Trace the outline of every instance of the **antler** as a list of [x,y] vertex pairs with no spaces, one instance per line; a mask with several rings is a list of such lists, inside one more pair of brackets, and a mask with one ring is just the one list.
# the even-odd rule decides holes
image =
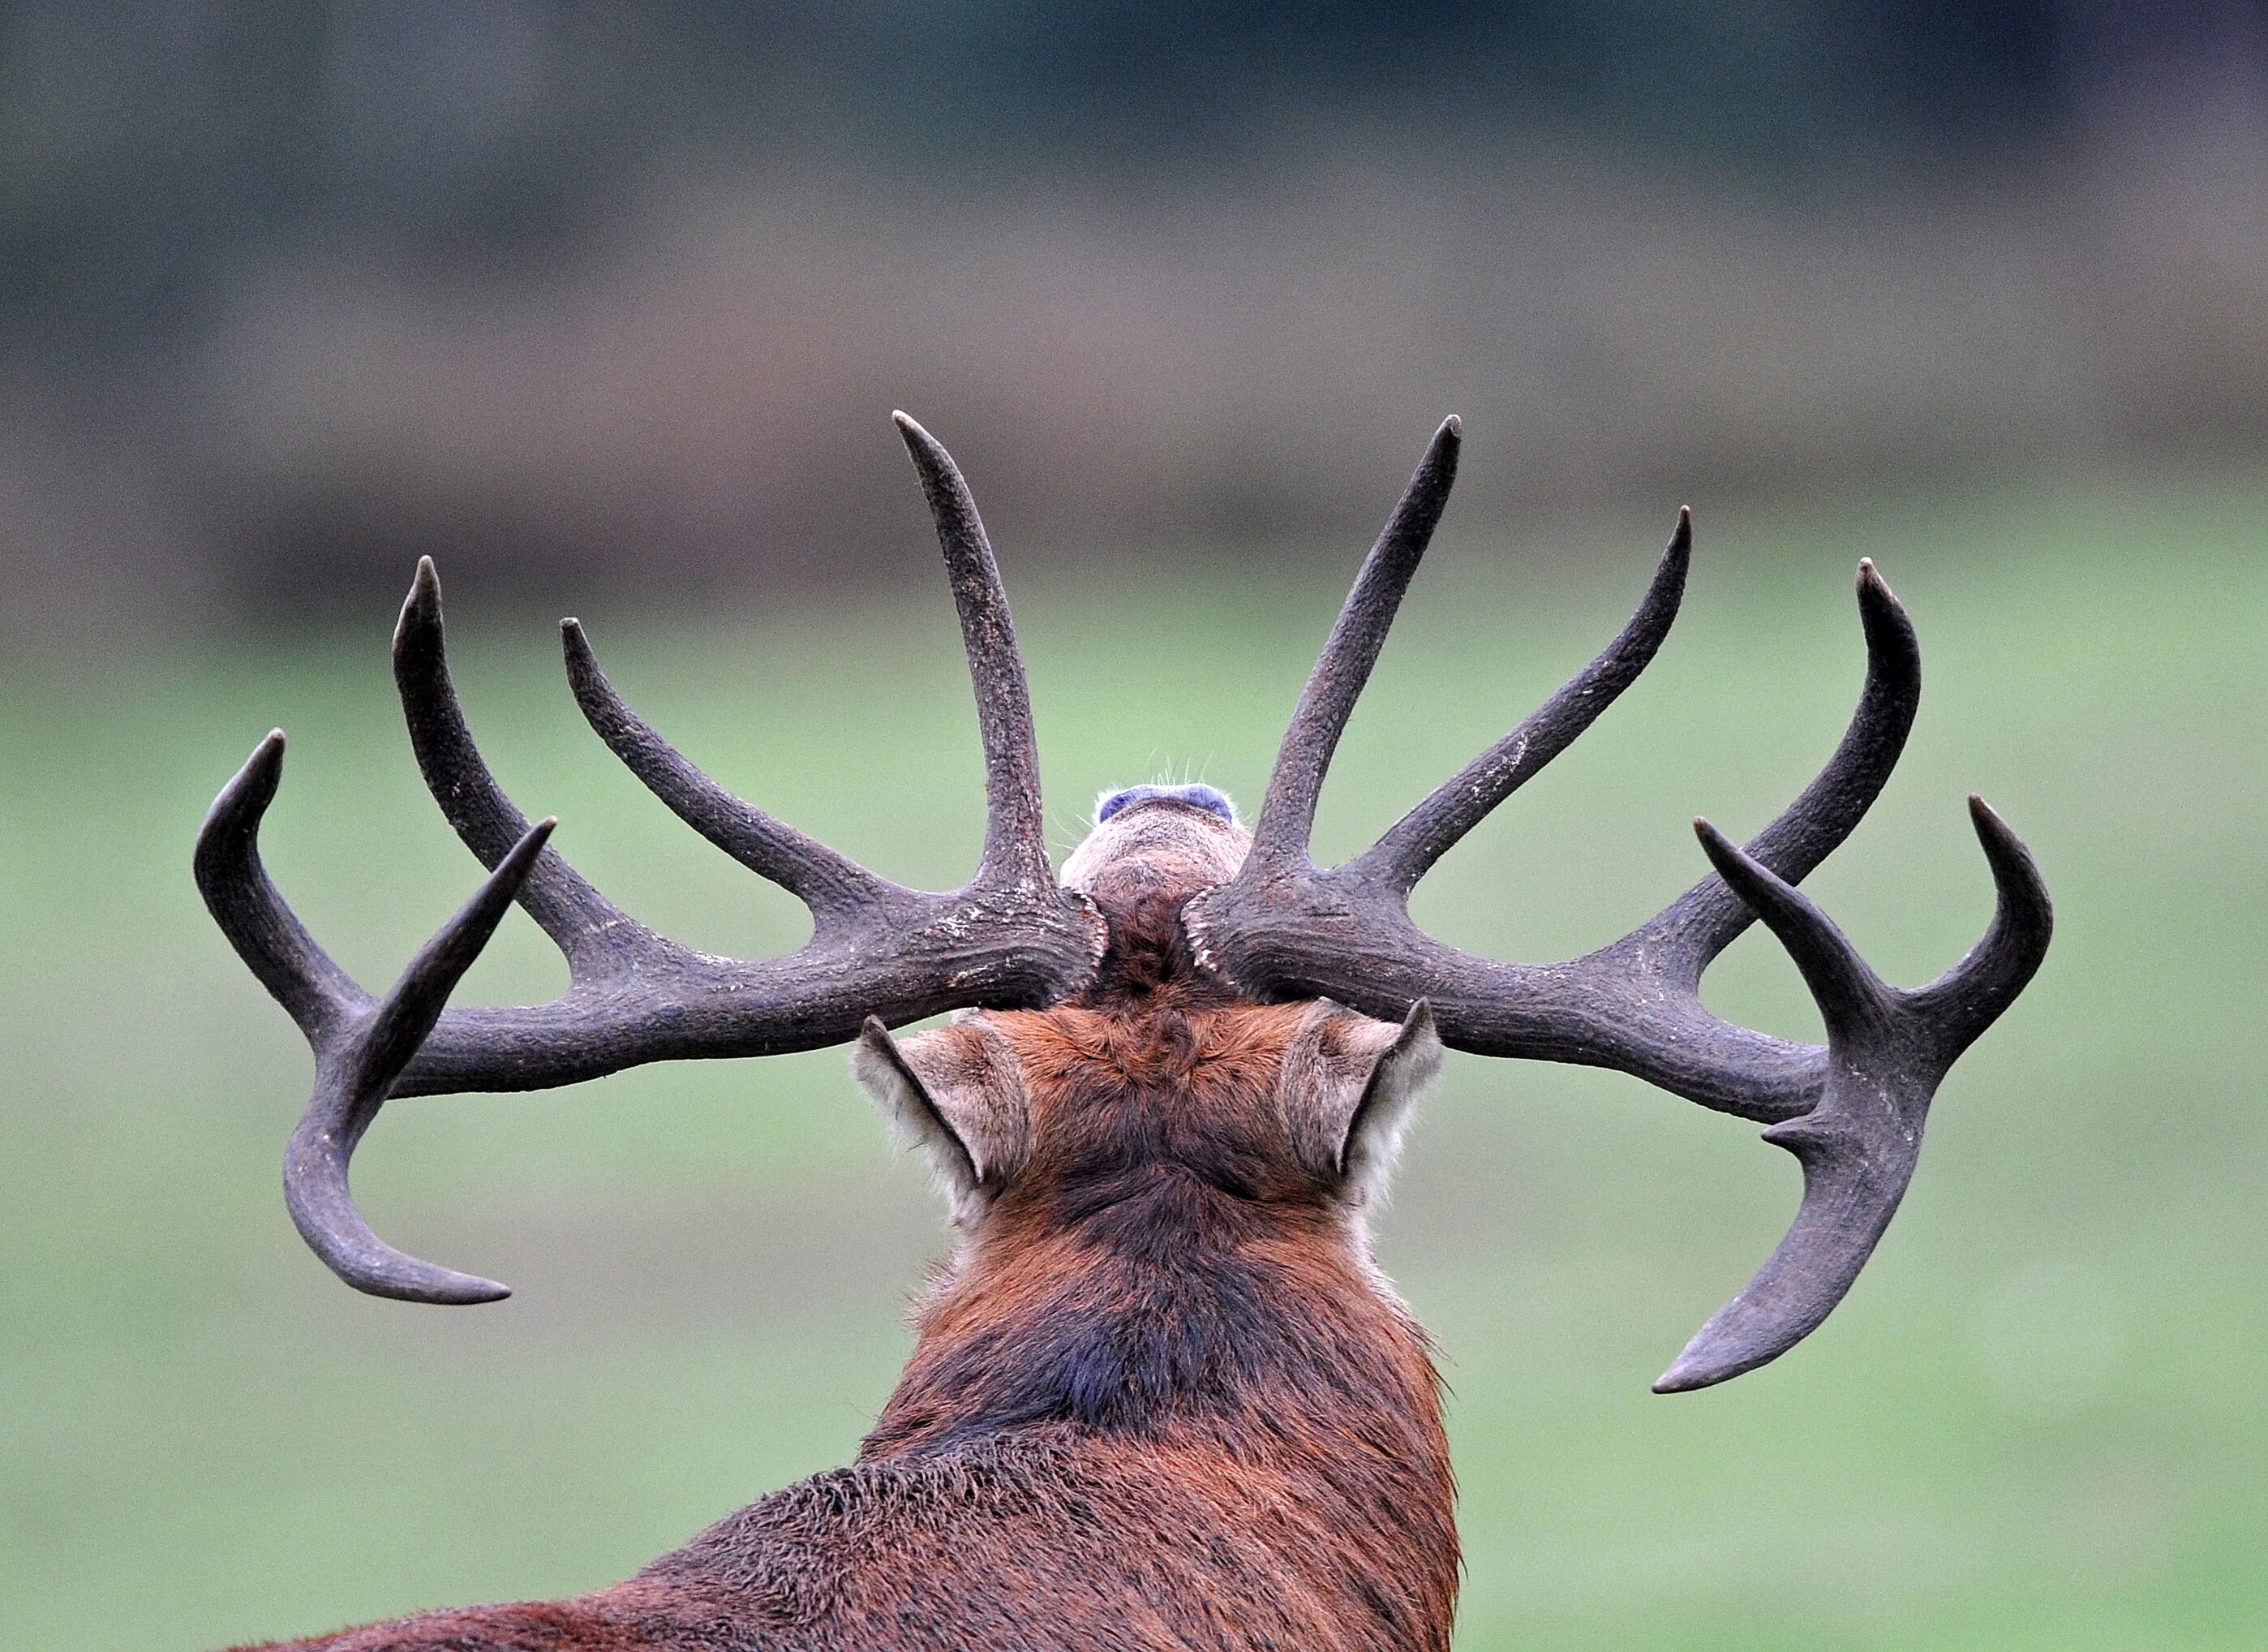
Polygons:
[[[280,782],[284,735],[272,732],[217,799],[196,843],[195,874],[209,909],[241,957],[300,1027],[317,1055],[318,1084],[285,1160],[287,1201],[308,1243],[350,1284],[375,1294],[439,1303],[493,1300],[504,1287],[404,1257],[376,1239],[352,1205],[346,1177],[353,1148],[388,1095],[534,1089],[567,1084],[653,1060],[768,1055],[852,1041],[870,1015],[894,1025],[964,1007],[1039,1007],[1076,992],[1092,976],[1105,944],[1101,917],[1081,896],[1057,888],[1044,843],[1036,752],[1026,682],[997,564],[966,484],[946,451],[909,417],[895,416],[938,527],[976,691],[987,775],[988,822],[980,865],[968,884],[948,893],[919,892],[887,881],[736,797],[697,770],[625,705],[600,672],[577,621],[563,623],[568,675],[578,704],[599,735],[674,812],[745,867],[794,894],[812,912],[813,938],[791,955],[754,962],[697,953],[623,913],[545,844],[550,822],[532,829],[480,757],[446,671],[438,580],[430,559],[422,562],[394,637],[396,681],[420,768],[446,818],[493,875],[381,1003],[360,987],[317,944],[265,874],[257,852],[258,826]],[[446,995],[515,898],[566,955],[571,985],[548,1005],[445,1010]]]
[[[1992,927],[1962,962],[1929,986],[1904,992],[1881,983],[1824,915],[1793,888],[1849,835],[1882,788],[1901,751],[1918,701],[1918,647],[1905,613],[1867,560],[1859,564],[1858,598],[1868,652],[1867,679],[1847,733],[1815,780],[1744,850],[1697,825],[1716,872],[1623,939],[1572,961],[1535,965],[1478,958],[1427,937],[1409,917],[1408,894],[1440,856],[1586,729],[1650,662],[1675,618],[1690,555],[1690,516],[1683,512],[1642,602],[1620,636],[1539,709],[1349,862],[1326,871],[1313,865],[1308,846],[1316,801],[1330,758],[1447,498],[1462,439],[1455,418],[1440,429],[1360,573],[1302,694],[1278,756],[1248,857],[1235,881],[1190,902],[1183,920],[1203,962],[1263,999],[1326,996],[1388,1020],[1428,999],[1446,1044],[1476,1053],[1598,1065],[1632,1073],[1707,1107],[1772,1125],[1764,1136],[1801,1161],[1806,1189],[1796,1221],[1762,1272],[1704,1328],[1655,1387],[1664,1392],[1708,1386],[1771,1361],[1815,1329],[1847,1290],[1894,1213],[1912,1173],[1929,1102],[1951,1062],[2014,999],[2042,962],[2052,923],[2047,893],[2028,851],[1979,798],[1970,807],[1999,895]],[[1790,951],[1819,1004],[1829,1036],[1825,1047],[1785,1040],[1723,1021],[1703,1006],[1697,986],[1706,967],[1758,916]]]

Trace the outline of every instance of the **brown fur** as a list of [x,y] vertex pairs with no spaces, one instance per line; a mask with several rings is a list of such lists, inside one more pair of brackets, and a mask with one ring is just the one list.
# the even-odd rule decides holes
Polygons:
[[1425,1338],[1370,1267],[1359,1201],[1293,1140],[1275,1083],[1311,1007],[1244,1003],[1193,967],[1178,923],[1182,902],[1221,875],[1221,846],[1172,805],[1120,815],[1108,857],[1079,873],[1110,923],[1110,948],[1094,991],[1056,1009],[985,1017],[1013,1051],[1030,1103],[1029,1157],[987,1199],[918,1309],[915,1353],[854,1465],[814,1477],[734,1514],[624,1583],[569,1601],[431,1613],[295,1645],[346,1652],[397,1648],[795,1648],[827,1652],[895,1648],[1447,1648],[1458,1575],[1450,1468]]

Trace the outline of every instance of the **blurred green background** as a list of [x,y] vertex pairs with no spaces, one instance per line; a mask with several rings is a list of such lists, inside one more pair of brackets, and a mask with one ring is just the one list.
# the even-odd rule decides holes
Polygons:
[[[2256,1377],[2268,1354],[2258,905],[2268,577],[2255,549],[2268,490],[2193,484],[2148,498],[2062,490],[1760,515],[1705,513],[1689,608],[1647,679],[1424,886],[1421,916],[1455,942],[1509,956],[1556,957],[1629,927],[1695,875],[1690,813],[1752,830],[1799,787],[1840,731],[1862,660],[1846,579],[1858,552],[1876,556],[1922,629],[1928,692],[1909,756],[1869,822],[1811,884],[1893,979],[1933,975],[1981,933],[1990,897],[1960,800],[1981,785],[2036,846],[2058,899],[2058,942],[2038,984],[1945,1085],[1913,1194],[1851,1300],[1786,1360],[1714,1392],[1661,1400],[1646,1383],[1766,1252],[1793,1208],[1795,1169],[1743,1126],[1606,1074],[1454,1058],[1382,1225],[1384,1258],[1446,1350],[1469,1563],[1462,1646],[2240,1648],[2267,1628],[2268,1432]],[[391,698],[382,612],[356,634],[146,654],[126,682],[97,660],[7,679],[4,1008],[12,1097],[1,1121],[0,1638],[14,1647],[198,1645],[475,1598],[565,1593],[618,1576],[743,1501],[851,1452],[907,1349],[901,1309],[943,1235],[917,1167],[896,1157],[837,1054],[635,1072],[561,1095],[418,1100],[389,1110],[357,1162],[364,1206],[397,1242],[515,1284],[510,1303],[453,1311],[371,1302],[336,1287],[291,1234],[275,1187],[277,1149],[305,1092],[304,1049],[201,913],[185,874],[199,809],[272,719],[294,740],[266,847],[298,908],[364,981],[385,980],[475,876],[419,786]],[[767,622],[689,629],[584,615],[617,683],[714,773],[895,876],[941,886],[964,874],[981,822],[976,755],[947,601],[936,578]],[[1097,787],[1137,776],[1198,771],[1249,800],[1338,589],[1321,576],[1104,562],[1018,579],[1059,845]],[[1656,535],[1632,520],[1559,537],[1555,577],[1517,535],[1445,533],[1359,716],[1327,796],[1323,845],[1349,852],[1587,657],[1642,585]],[[678,828],[587,734],[563,690],[543,612],[481,602],[451,611],[457,674],[496,767],[527,808],[562,814],[561,847],[630,909],[696,944],[762,953],[794,944],[797,912]],[[1710,979],[1720,1010],[1790,1034],[1813,1025],[1791,969],[1751,935]],[[516,918],[464,989],[467,1002],[545,994],[563,976],[534,926]]]
[[[1469,1560],[1462,1648],[2248,1649],[2268,1644],[2268,1221],[2260,845],[2268,829],[2268,31],[2254,5],[2105,0],[1658,4],[968,5],[0,0],[0,1647],[99,1652],[306,1633],[430,1604],[571,1592],[617,1578],[733,1508],[853,1451],[907,1351],[902,1308],[944,1238],[929,1192],[832,1055],[635,1072],[565,1093],[401,1103],[357,1161],[364,1206],[398,1243],[517,1287],[504,1305],[424,1310],[354,1296],[299,1246],[276,1184],[308,1059],[196,904],[187,862],[203,807],[269,726],[292,735],[269,863],[313,927],[364,983],[387,980],[475,879],[417,779],[389,686],[389,622],[419,553],[440,559],[460,684],[493,763],[571,859],[632,911],[696,945],[762,955],[794,946],[801,914],[679,828],[587,734],[561,681],[552,621],[576,612],[631,701],[725,782],[898,879],[940,887],[967,874],[980,825],[977,742],[928,525],[883,416],[902,404],[954,447],[994,527],[1031,663],[1058,851],[1101,789],[1163,774],[1209,778],[1249,804],[1352,566],[1440,416],[1469,419],[1461,492],[1333,773],[1320,845],[1350,853],[1549,691],[1624,621],[1680,502],[1696,506],[1700,552],[1680,627],[1645,681],[1423,886],[1422,920],[1476,951],[1552,958],[1622,933],[1699,874],[1690,815],[1753,831],[1796,793],[1837,738],[1860,678],[1852,566],[1874,556],[1921,628],[1928,691],[1904,764],[1864,828],[1809,883],[1891,979],[1926,979],[1982,933],[1990,894],[1962,798],[1982,790],[2039,853],[2060,920],[2045,973],[1943,1088],[1913,1193],[1848,1303],[1793,1355],[1719,1390],[1660,1400],[1646,1384],[1768,1252],[1795,1206],[1796,1167],[1742,1125],[1601,1073],[1453,1058],[1380,1234],[1385,1260],[1444,1349]],[[1791,967],[1751,934],[1707,983],[1720,1012],[1789,1035],[1816,1025]],[[517,917],[464,988],[468,1002],[548,996],[564,970]]]

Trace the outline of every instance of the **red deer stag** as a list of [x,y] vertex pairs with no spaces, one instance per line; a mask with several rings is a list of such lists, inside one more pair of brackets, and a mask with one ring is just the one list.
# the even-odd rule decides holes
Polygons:
[[[350,1155],[389,1096],[557,1087],[657,1059],[756,1056],[850,1043],[858,1079],[932,1160],[959,1232],[957,1254],[919,1307],[916,1351],[858,1459],[735,1513],[626,1582],[562,1602],[438,1611],[298,1644],[334,1648],[1446,1648],[1459,1575],[1451,1473],[1425,1337],[1371,1263],[1364,1218],[1442,1048],[1610,1066],[1767,1130],[1803,1167],[1801,1206],[1778,1250],[1654,1384],[1666,1393],[1718,1383],[1774,1359],[1817,1326],[1850,1286],[1903,1196],[1940,1077],[2029,982],[2049,941],[2050,903],[2027,850],[1980,800],[1970,809],[1999,895],[1984,940],[1939,981],[1912,992],[1887,985],[1795,884],[1850,834],[1887,780],[1917,709],[1918,655],[1907,616],[1868,564],[1857,577],[1869,668],[1850,731],[1813,785],[1745,848],[1697,822],[1713,872],[1623,940],[1544,966],[1475,958],[1426,937],[1410,919],[1406,896],[1432,863],[1596,719],[1654,655],[1679,605],[1691,538],[1683,516],[1628,628],[1548,703],[1348,863],[1323,870],[1309,859],[1309,829],[1329,758],[1446,501],[1460,448],[1457,422],[1442,426],[1365,565],[1298,704],[1251,834],[1209,786],[1141,785],[1108,799],[1057,883],[1045,847],[1028,694],[992,555],[963,481],[942,446],[900,417],[942,542],[976,694],[989,814],[978,870],[960,890],[924,894],[888,881],[725,792],[626,708],[571,620],[563,633],[572,691],[600,738],[687,824],[810,908],[815,933],[792,956],[755,962],[697,953],[637,922],[576,873],[505,796],[477,753],[446,674],[437,580],[422,564],[394,638],[396,677],[422,772],[448,821],[491,874],[382,998],[358,986],[311,938],[261,869],[256,830],[278,785],[284,737],[271,734],[217,800],[197,844],[196,878],[220,928],[313,1045],[317,1079],[284,1162],[289,1211],[316,1254],[357,1289],[422,1302],[487,1302],[506,1287],[409,1257],[377,1238],[350,1198]],[[1756,918],[1792,955],[1824,1016],[1823,1048],[1747,1031],[1710,1014],[1697,990],[1705,968]],[[572,985],[541,1007],[446,1009],[450,991],[516,899],[566,955]],[[893,1042],[888,1027],[952,1011],[953,1023]]]

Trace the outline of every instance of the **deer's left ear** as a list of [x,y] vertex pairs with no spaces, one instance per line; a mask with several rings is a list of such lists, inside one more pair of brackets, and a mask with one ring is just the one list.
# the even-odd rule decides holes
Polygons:
[[1276,1088],[1278,1110],[1296,1151],[1315,1174],[1337,1184],[1351,1203],[1364,1203],[1381,1191],[1398,1155],[1401,1139],[1419,1096],[1440,1070],[1443,1051],[1428,1003],[1420,999],[1400,1026],[1366,1016],[1324,999],[1312,1006],[1287,1048]]
[[1010,1043],[979,1013],[968,1013],[949,1025],[894,1040],[880,1020],[869,1017],[852,1053],[853,1073],[903,1137],[924,1150],[957,1221],[968,1219],[1021,1169],[1029,1154],[1032,1132],[1031,1107],[1020,1065]]

